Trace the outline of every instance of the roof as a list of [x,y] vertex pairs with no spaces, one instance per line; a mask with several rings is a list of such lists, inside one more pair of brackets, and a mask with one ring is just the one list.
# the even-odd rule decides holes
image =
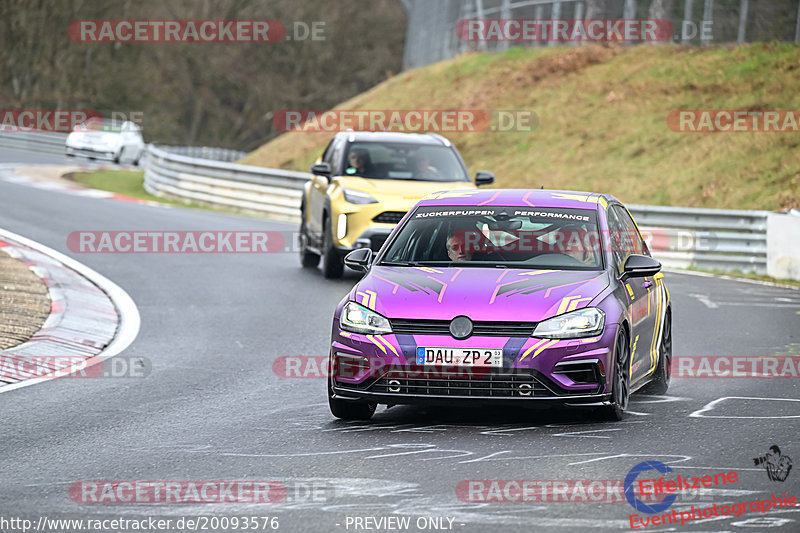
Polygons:
[[336,134],[340,136],[345,136],[356,142],[389,142],[447,146],[452,144],[448,140],[439,135],[431,134],[390,132],[352,131],[343,131]]
[[462,191],[444,191],[431,194],[424,198],[418,205],[425,206],[442,206],[447,205],[460,206],[464,205],[473,206],[502,206],[575,208],[596,209],[598,203],[608,203],[616,200],[613,196],[606,194],[572,191],[567,191],[544,189],[479,189]]

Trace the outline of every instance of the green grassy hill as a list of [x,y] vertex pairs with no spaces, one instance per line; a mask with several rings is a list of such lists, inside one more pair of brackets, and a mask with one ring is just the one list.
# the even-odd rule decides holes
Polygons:
[[[800,206],[800,133],[681,133],[670,130],[665,119],[671,111],[687,109],[800,110],[800,47],[788,44],[762,43],[739,47],[693,48],[674,46],[629,46],[522,49],[514,48],[503,54],[470,54],[423,68],[405,72],[338,106],[342,109],[437,109],[534,110],[539,117],[539,127],[531,132],[481,132],[446,134],[460,150],[472,173],[482,168],[496,173],[499,187],[539,187],[609,192],[628,203],[725,208],[774,209]],[[244,163],[305,171],[321,153],[331,134],[288,132],[260,148],[245,158]]]

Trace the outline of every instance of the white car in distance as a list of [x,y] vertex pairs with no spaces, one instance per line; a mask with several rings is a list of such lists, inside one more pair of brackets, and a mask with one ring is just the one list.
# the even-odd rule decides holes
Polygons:
[[65,149],[67,157],[83,156],[93,159],[107,159],[117,163],[126,162],[137,165],[145,148],[140,126],[130,121],[115,121],[97,118],[92,118],[75,127],[73,131],[67,137]]

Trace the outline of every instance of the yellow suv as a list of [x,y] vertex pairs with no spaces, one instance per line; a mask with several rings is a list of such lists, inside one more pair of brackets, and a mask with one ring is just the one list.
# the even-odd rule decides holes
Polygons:
[[354,249],[367,248],[377,251],[403,216],[421,199],[430,193],[447,190],[473,190],[478,186],[494,183],[494,174],[478,171],[473,182],[459,153],[449,141],[440,135],[385,132],[367,132],[345,131],[335,135],[316,164],[311,167],[312,178],[305,184],[301,205],[300,254],[303,267],[314,268],[322,261],[325,278],[338,278],[343,274],[343,256]]

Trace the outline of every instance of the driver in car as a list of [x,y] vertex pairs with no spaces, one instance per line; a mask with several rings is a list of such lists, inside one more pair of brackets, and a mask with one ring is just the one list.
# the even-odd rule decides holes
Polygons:
[[569,224],[564,226],[558,231],[561,237],[560,242],[561,252],[586,265],[593,265],[595,262],[594,252],[588,244],[588,232],[582,225],[574,224]]
[[368,152],[362,148],[352,148],[348,155],[348,162],[349,166],[346,170],[346,174],[353,175],[365,176],[368,174],[370,165],[371,164]]
[[416,173],[417,177],[423,179],[431,179],[440,177],[440,173],[437,167],[433,165],[430,154],[424,150],[420,150],[416,155],[415,159]]
[[472,252],[467,249],[466,240],[466,232],[462,230],[463,231],[455,231],[448,236],[446,243],[448,256],[450,260],[458,262],[463,261],[468,261],[472,260]]

